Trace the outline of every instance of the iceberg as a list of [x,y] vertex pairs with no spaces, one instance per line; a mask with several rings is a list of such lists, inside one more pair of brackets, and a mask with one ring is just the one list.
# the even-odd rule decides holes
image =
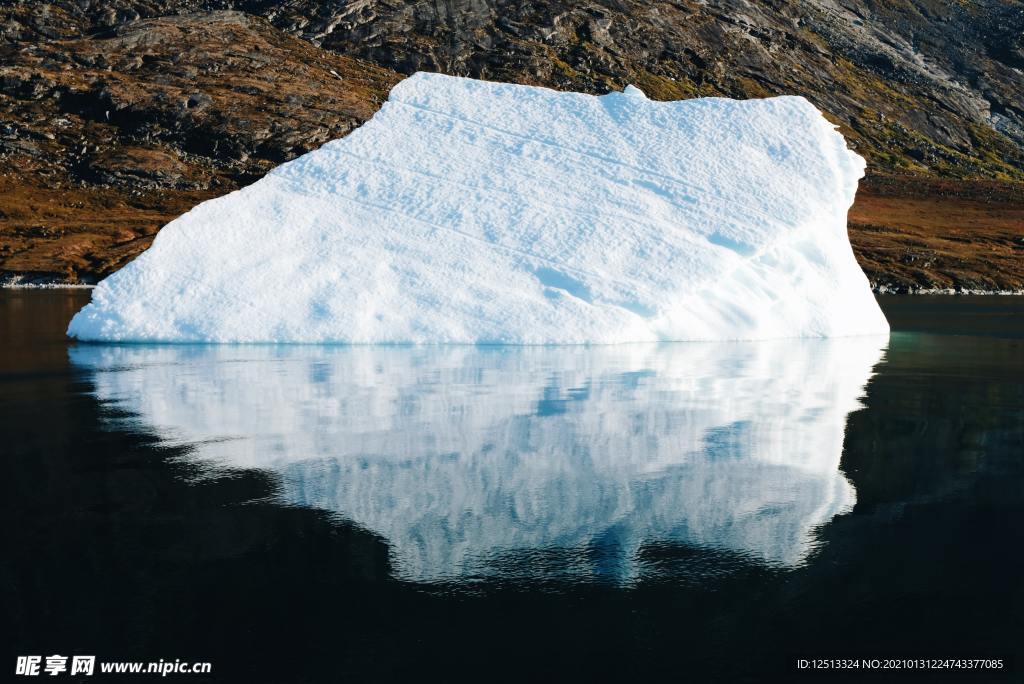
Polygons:
[[697,572],[702,563],[663,564],[670,549],[697,549],[719,558],[777,568],[798,567],[816,549],[816,528],[853,508],[857,492],[840,469],[847,415],[861,407],[861,398],[888,341],[887,336],[659,345],[532,346],[76,345],[69,354],[116,427],[147,431],[168,446],[179,446],[206,476],[253,468],[274,474],[282,504],[326,510],[386,541],[395,577],[430,584],[467,577],[632,583],[644,578]]
[[362,343],[605,343],[841,336],[888,332],[888,326],[854,257],[846,231],[846,216],[866,164],[813,105],[796,95],[744,101],[717,98],[655,103],[636,88],[600,96],[420,73],[397,84],[379,113],[354,133],[279,167],[249,187],[201,204],[165,226],[147,252],[97,285],[90,303],[71,320],[69,336],[94,341]]

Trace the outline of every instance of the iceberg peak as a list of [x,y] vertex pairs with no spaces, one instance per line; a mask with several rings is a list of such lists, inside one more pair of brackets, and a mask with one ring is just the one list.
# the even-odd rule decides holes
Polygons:
[[277,168],[249,187],[201,204],[165,226],[147,252],[96,286],[91,302],[70,323],[68,334],[82,340],[135,341],[356,343],[500,343],[533,344],[816,337],[888,332],[888,326],[850,249],[845,218],[866,165],[814,106],[799,96],[743,101],[709,98],[670,102],[651,101],[632,85],[615,99],[419,72],[398,84],[378,114],[355,132]]
[[625,96],[640,98],[644,99],[648,99],[646,94],[639,88],[629,83],[622,92]]

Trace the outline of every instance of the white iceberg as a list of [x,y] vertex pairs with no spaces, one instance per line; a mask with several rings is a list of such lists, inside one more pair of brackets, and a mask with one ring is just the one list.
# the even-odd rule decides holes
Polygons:
[[635,88],[601,97],[421,73],[398,84],[379,113],[354,133],[282,166],[251,186],[200,205],[166,226],[146,253],[95,287],[92,302],[73,318],[68,333],[82,340],[353,343],[613,343],[632,341],[748,339],[881,333],[889,329],[847,241],[846,214],[866,165],[815,107],[799,96],[740,101],[718,98],[654,103]]
[[651,563],[644,549],[698,548],[776,567],[798,566],[815,547],[815,529],[854,506],[855,489],[839,469],[847,414],[860,406],[859,399],[888,338],[858,336],[839,339],[654,345],[520,347],[435,345],[419,347],[338,346],[80,345],[70,350],[72,362],[87,373],[98,399],[118,409],[107,415],[186,449],[190,458],[218,469],[254,468],[279,473],[285,503],[332,511],[387,541],[396,577],[431,583],[461,577],[569,578],[629,583],[643,577],[694,570]]

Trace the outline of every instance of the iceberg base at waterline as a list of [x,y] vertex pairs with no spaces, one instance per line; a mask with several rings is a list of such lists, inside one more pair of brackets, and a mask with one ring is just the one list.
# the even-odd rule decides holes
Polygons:
[[92,302],[74,317],[67,332],[78,339],[100,341],[380,343],[594,343],[836,336],[887,332],[888,326],[851,251],[845,220],[865,164],[814,106],[800,96],[741,101],[717,98],[654,103],[636,89],[599,96],[420,73],[398,84],[380,111],[357,131],[277,168],[249,187],[201,204],[163,228],[148,251],[94,288]]
[[645,560],[644,549],[676,547],[703,549],[775,567],[797,566],[813,551],[816,528],[852,508],[857,495],[840,467],[847,414],[856,409],[887,338],[853,337],[840,339],[577,347],[368,346],[78,345],[69,352],[100,400],[119,409],[110,419],[150,431],[165,444],[187,446],[189,458],[216,471],[251,467],[277,474],[284,503],[326,510],[381,537],[389,545],[394,574],[403,579],[429,583],[470,576],[626,583],[660,572]]

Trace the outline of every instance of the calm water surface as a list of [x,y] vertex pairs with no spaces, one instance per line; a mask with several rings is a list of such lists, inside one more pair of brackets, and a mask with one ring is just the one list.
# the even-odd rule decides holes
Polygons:
[[889,338],[577,348],[73,345],[62,332],[88,292],[3,290],[0,294],[0,412],[6,540],[0,566],[8,664],[19,654],[83,653],[109,660],[203,660],[213,662],[213,681],[291,682],[404,680],[629,679],[656,674],[684,681],[774,681],[792,678],[796,657],[995,657],[1007,660],[1009,681],[1020,681],[1024,622],[1024,305],[1020,298],[893,298],[882,300],[895,330]]

